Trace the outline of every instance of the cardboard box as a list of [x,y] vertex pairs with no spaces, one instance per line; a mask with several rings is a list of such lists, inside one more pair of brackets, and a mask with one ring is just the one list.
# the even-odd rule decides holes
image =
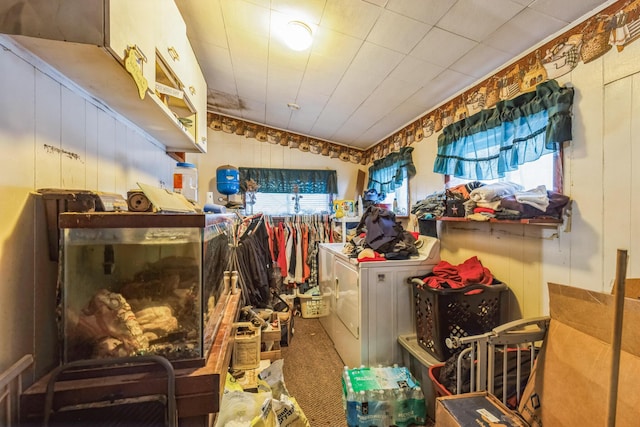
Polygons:
[[[640,299],[640,278],[627,278],[625,281],[625,297],[633,299]],[[612,294],[615,294],[616,289],[618,284],[614,284],[613,291],[612,289]]]
[[474,414],[488,407],[499,410],[506,417],[519,415],[525,421],[515,426],[548,427],[599,427],[607,425],[612,418],[608,415],[610,399],[616,402],[615,426],[636,426],[640,417],[640,338],[640,302],[638,298],[640,280],[627,278],[625,292],[619,372],[617,389],[612,386],[613,357],[612,340],[614,329],[615,300],[613,295],[557,284],[549,283],[550,321],[548,333],[522,397],[517,413],[508,409],[496,398],[485,393],[474,393],[452,396],[439,397],[436,402],[436,426],[449,427],[475,425],[490,425]]
[[613,354],[611,342],[613,335],[615,301],[613,295],[549,283],[550,316],[551,321],[545,342],[518,409],[530,426],[597,427],[608,425],[609,398],[616,400],[616,426],[638,425],[640,417],[640,330],[640,299],[627,297],[637,292],[636,284],[630,278],[631,285],[625,291],[622,332],[619,379],[617,390],[611,390],[611,378]]
[[270,321],[271,328],[268,330],[263,330],[261,334],[261,345],[260,360],[269,360],[273,362],[278,359],[282,358],[280,343],[282,335],[281,324],[277,313],[272,313]]
[[518,414],[512,411],[505,406],[494,396],[485,392],[476,392],[458,395],[438,397],[436,400],[436,426],[441,427],[464,427],[473,426],[488,427],[492,426],[511,427],[527,427],[527,423],[518,416]]

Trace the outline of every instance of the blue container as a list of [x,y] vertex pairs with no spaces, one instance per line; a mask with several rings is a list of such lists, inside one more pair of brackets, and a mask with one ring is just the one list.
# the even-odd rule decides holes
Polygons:
[[219,193],[226,195],[230,195],[235,194],[239,192],[240,185],[239,178],[239,170],[235,167],[228,165],[218,167],[216,174],[217,188]]

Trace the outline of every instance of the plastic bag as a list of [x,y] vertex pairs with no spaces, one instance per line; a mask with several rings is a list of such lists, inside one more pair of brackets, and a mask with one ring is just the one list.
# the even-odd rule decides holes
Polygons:
[[296,400],[290,396],[285,384],[283,376],[283,359],[278,359],[260,373],[258,377],[258,393],[245,392],[230,374],[227,374],[225,389],[222,399],[220,411],[216,420],[215,427],[310,427],[309,422]]
[[241,391],[225,391],[222,398],[220,410],[216,419],[216,427],[279,427],[271,406],[271,393],[267,392],[253,393]]

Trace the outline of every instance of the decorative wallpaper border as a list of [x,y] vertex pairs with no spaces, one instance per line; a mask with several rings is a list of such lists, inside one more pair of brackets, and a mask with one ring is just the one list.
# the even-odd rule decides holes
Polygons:
[[207,124],[210,129],[238,135],[243,135],[247,138],[254,138],[259,141],[291,148],[296,148],[302,151],[327,156],[345,161],[365,165],[370,161],[364,157],[366,151],[323,140],[313,138],[290,132],[272,128],[266,126],[244,121],[240,119],[209,112],[207,115]]
[[367,150],[363,150],[259,125],[216,113],[207,113],[208,127],[214,130],[241,135],[258,140],[327,156],[356,164],[367,165],[401,148],[420,141],[454,122],[458,121],[485,109],[492,108],[497,102],[509,99],[532,90],[541,82],[560,77],[570,72],[582,63],[587,63],[600,57],[609,51],[622,52],[626,46],[640,37],[640,0],[619,0],[561,35],[539,47],[517,61],[512,63],[458,96],[424,115],[394,134],[377,143]]

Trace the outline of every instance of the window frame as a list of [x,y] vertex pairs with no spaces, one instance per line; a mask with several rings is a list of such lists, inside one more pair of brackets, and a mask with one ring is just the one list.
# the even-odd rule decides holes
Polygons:
[[[552,174],[553,188],[549,190],[562,194],[564,194],[563,176],[564,168],[564,144],[561,144],[558,150],[554,152],[549,154],[549,155],[553,156],[553,169]],[[444,180],[445,188],[449,188],[449,184],[454,177],[451,175],[444,175]],[[483,182],[482,180],[478,180],[479,182]]]

